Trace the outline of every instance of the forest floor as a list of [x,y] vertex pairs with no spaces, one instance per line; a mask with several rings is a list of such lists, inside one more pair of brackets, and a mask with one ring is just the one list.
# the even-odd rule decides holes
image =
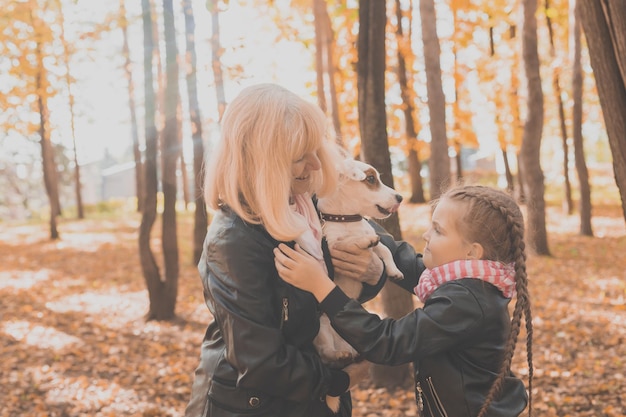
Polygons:
[[[199,346],[210,316],[203,302],[200,281],[191,258],[190,215],[180,216],[179,231],[181,262],[177,308],[178,319],[173,322],[144,322],[148,299],[137,252],[138,214],[132,213],[118,219],[65,220],[60,224],[61,240],[49,241],[47,225],[0,225],[0,417],[39,417],[116,416],[175,417],[183,415],[198,357]],[[534,371],[533,390],[534,416],[625,416],[626,408],[626,227],[618,205],[594,206],[594,237],[578,236],[578,215],[564,215],[561,210],[550,206],[547,211],[550,257],[529,256],[528,266],[532,300],[534,332],[533,351]],[[412,387],[390,391],[374,387],[368,380],[353,392],[354,417],[396,417],[417,415]],[[404,239],[423,249],[421,236],[429,220],[429,206],[405,204],[400,211]],[[517,347],[514,369],[528,383],[524,343]],[[154,229],[153,249],[159,250],[159,224]],[[376,310],[376,300],[368,305]]]

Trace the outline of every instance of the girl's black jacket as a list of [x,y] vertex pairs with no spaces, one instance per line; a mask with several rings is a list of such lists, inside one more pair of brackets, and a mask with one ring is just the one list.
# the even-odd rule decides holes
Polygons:
[[[381,319],[365,311],[358,302],[349,299],[338,287],[321,303],[321,308],[330,317],[333,327],[369,361],[380,364],[395,365],[413,362],[415,373],[415,387],[418,409],[423,416],[476,417],[498,372],[510,329],[509,302],[496,287],[481,280],[469,278],[447,283],[436,289],[426,302],[423,309],[417,309],[399,320]],[[507,417],[518,416],[527,406],[527,395],[523,382],[510,373],[506,379],[500,394],[492,404],[487,414],[491,417]],[[394,242],[391,236],[380,233],[383,243],[392,250],[396,263],[407,278],[397,283],[411,292],[424,268],[421,257],[406,242]]]
[[[248,224],[225,207],[216,213],[209,227],[199,268],[204,290],[205,301],[214,319],[207,329],[202,345],[199,365],[196,371],[191,397],[184,416],[239,417],[325,417],[331,415],[325,404],[325,397],[337,373],[323,364],[312,343],[319,330],[319,305],[313,296],[282,281],[275,270],[273,249],[280,243],[268,234],[263,227]],[[341,408],[335,416],[347,417],[351,415],[350,393],[341,395]],[[361,301],[373,298],[385,282],[383,276],[377,286],[364,285]],[[331,277],[332,267],[326,245],[322,244]]]

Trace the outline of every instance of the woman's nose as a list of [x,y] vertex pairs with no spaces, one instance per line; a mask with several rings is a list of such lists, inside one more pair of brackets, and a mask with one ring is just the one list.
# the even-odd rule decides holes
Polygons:
[[319,170],[321,167],[321,162],[317,155],[315,154],[311,154],[307,162],[310,170]]

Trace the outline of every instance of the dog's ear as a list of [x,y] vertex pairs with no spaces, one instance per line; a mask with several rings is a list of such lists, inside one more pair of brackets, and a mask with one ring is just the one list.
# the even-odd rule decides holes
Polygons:
[[367,177],[364,171],[360,169],[360,168],[354,159],[350,158],[345,158],[342,164],[341,174],[352,180],[357,181],[362,181]]

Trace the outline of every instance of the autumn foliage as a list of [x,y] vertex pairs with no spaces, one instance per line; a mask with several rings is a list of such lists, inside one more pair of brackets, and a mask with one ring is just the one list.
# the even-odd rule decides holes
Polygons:
[[[0,416],[182,416],[188,398],[201,340],[210,315],[203,303],[200,281],[191,260],[191,239],[181,239],[181,269],[176,321],[168,322],[145,322],[148,299],[139,264],[136,238],[140,215],[131,212],[122,219],[95,219],[62,222],[63,240],[50,241],[43,225],[4,226],[0,232],[0,383]],[[626,238],[619,206],[595,205],[593,217],[597,238],[577,235],[578,220],[576,216],[563,215],[560,208],[548,207],[548,224],[552,257],[531,256],[528,263],[534,314],[535,416],[624,416],[626,411],[623,395],[626,390],[625,368],[626,348],[626,257]],[[392,392],[365,383],[353,393],[354,417],[387,416],[417,416],[412,387]],[[400,212],[404,237],[418,248],[422,248],[421,235],[429,219],[429,205],[405,205]],[[518,347],[513,370],[525,378],[527,372],[523,346]],[[181,215],[181,236],[191,236],[191,215]],[[375,310],[381,307],[375,299],[368,307]]]

